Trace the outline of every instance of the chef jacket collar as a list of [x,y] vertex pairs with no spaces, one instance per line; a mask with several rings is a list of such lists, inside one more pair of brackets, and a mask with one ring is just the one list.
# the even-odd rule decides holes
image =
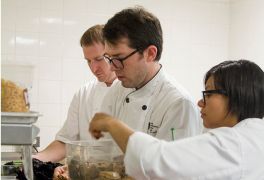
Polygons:
[[164,74],[162,67],[162,65],[159,66],[161,66],[159,70],[151,80],[146,84],[140,88],[138,89],[132,88],[130,88],[134,90],[128,94],[133,94],[134,96],[138,94],[141,98],[143,96],[141,95],[150,96],[151,96],[155,90],[160,81],[162,81],[163,80],[165,75]]

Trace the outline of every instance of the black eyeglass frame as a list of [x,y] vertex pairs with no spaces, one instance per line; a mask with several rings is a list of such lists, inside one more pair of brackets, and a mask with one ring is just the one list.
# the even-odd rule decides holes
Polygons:
[[[103,56],[105,60],[106,58],[107,62],[108,60],[111,65],[112,63],[114,67],[118,69],[122,69],[124,68],[123,61],[124,61],[133,55],[140,50],[137,49],[131,52],[131,53],[126,56],[122,58],[117,58],[113,57],[113,58],[110,57],[105,54]],[[118,61],[121,63],[122,67],[117,66],[117,65],[113,62]]]
[[206,102],[205,97],[209,95],[210,94],[221,94],[227,96],[227,92],[225,90],[221,89],[217,89],[215,90],[208,90],[202,91],[203,99],[204,104],[206,104]]

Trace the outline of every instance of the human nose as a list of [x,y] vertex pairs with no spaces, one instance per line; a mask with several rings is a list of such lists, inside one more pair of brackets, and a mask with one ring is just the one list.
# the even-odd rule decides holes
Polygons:
[[205,103],[203,99],[200,99],[197,104],[199,104],[197,105],[201,108],[205,107]]
[[91,63],[90,67],[92,71],[93,72],[95,73],[97,70],[98,72],[99,67],[98,63],[96,61],[94,61],[92,62]]

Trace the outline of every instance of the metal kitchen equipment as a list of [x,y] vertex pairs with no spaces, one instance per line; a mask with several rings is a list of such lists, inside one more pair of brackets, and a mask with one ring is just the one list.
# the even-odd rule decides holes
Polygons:
[[33,124],[37,121],[37,120],[40,115],[38,112],[28,112],[24,113],[18,112],[1,112],[1,144],[4,145],[21,146],[22,148],[22,155],[24,170],[24,172],[28,180],[33,180],[33,175],[32,156],[31,158],[32,152],[32,146],[35,139],[39,132],[39,128]]

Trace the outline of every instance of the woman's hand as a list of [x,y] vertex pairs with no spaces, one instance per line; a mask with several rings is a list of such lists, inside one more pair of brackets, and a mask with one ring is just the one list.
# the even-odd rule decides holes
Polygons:
[[134,131],[121,121],[115,118],[104,113],[96,113],[90,123],[89,130],[93,137],[94,137],[97,139],[98,139],[104,136],[103,135],[102,132],[109,132],[122,151],[125,152],[126,150],[127,143],[130,135],[134,133]]
[[93,137],[95,137],[97,139],[102,138],[100,137],[104,137],[103,136],[102,132],[109,132],[109,129],[110,131],[112,121],[115,121],[116,119],[104,113],[96,113],[92,119],[89,126],[89,130]]

